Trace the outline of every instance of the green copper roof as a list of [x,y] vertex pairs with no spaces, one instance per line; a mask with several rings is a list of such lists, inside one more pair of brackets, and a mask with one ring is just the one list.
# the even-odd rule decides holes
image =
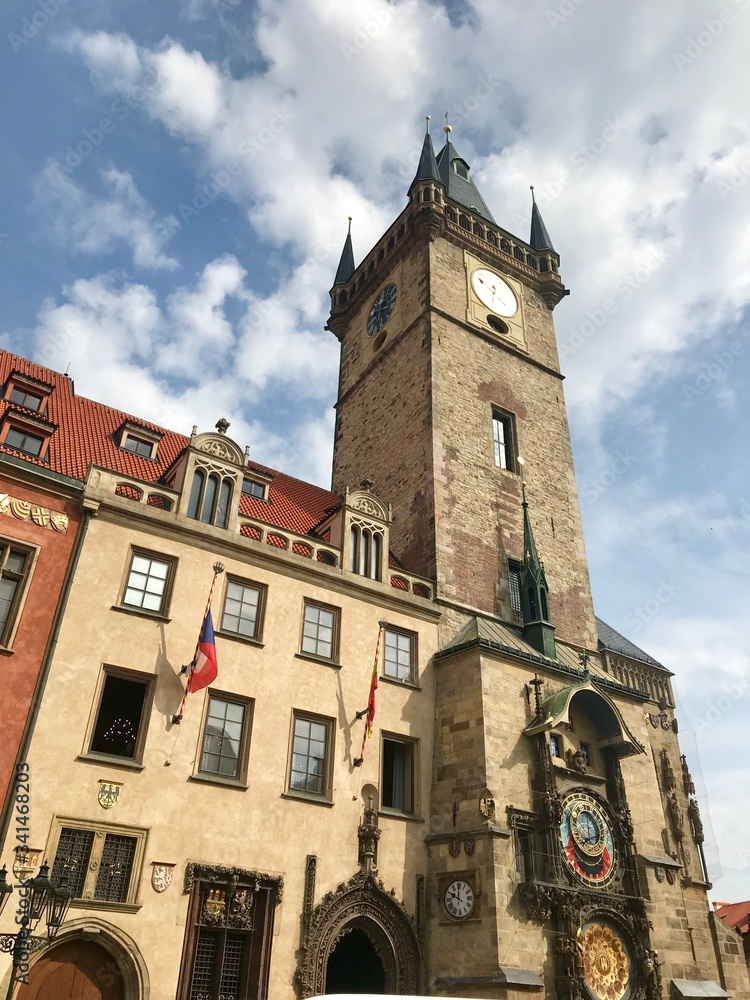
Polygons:
[[539,251],[544,250],[548,250],[555,252],[550,237],[535,201],[532,186],[532,209],[530,238],[529,242],[532,248]]
[[[459,155],[448,138],[445,145],[436,158],[436,162],[440,179],[445,187],[448,198],[470,210],[494,225],[495,221],[490,211],[470,176],[470,169],[467,163]],[[458,160],[458,168],[462,173],[457,172],[456,165]]]
[[347,282],[353,274],[355,270],[355,266],[351,236],[351,219],[349,219],[349,228],[335,277],[334,284],[341,284]]
[[422,149],[416,173],[408,191],[410,191],[417,182],[423,180],[433,180],[439,183],[443,183],[440,176],[429,129],[429,120],[428,118],[427,126]]

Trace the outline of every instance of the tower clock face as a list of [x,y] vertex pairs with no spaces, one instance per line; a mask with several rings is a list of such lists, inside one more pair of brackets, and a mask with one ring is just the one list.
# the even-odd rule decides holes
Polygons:
[[471,278],[472,288],[479,299],[486,307],[499,316],[508,317],[514,316],[518,309],[518,302],[515,294],[506,280],[491,270],[481,268],[474,271]]
[[603,886],[609,883],[616,873],[616,850],[610,823],[603,809],[596,799],[584,793],[571,793],[563,800],[560,833],[563,856],[569,869],[577,879],[589,885]]
[[445,909],[451,917],[461,920],[470,916],[474,909],[475,903],[474,889],[465,879],[455,879],[446,886],[443,897]]
[[371,337],[375,335],[384,327],[392,312],[397,298],[397,288],[395,284],[390,283],[378,294],[373,303],[367,321],[367,334]]

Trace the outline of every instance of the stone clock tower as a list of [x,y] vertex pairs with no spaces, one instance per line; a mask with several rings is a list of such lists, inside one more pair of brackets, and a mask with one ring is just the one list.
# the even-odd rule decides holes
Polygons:
[[392,547],[413,571],[435,578],[450,629],[457,630],[464,611],[481,610],[510,621],[519,611],[512,572],[523,560],[519,454],[548,575],[556,579],[549,610],[561,637],[595,649],[596,635],[560,373],[551,312],[566,293],[558,273],[559,260],[535,205],[530,243],[522,241],[498,227],[449,137],[436,160],[428,133],[406,208],[355,271],[348,239],[333,291],[329,327],[342,342],[333,474],[334,492],[368,477],[393,506]]
[[[445,144],[436,158],[428,131],[405,209],[357,267],[348,235],[335,281],[328,327],[342,343],[332,486],[338,492],[367,478],[392,509],[391,548],[408,569],[433,579],[441,612],[441,648],[433,658],[435,732],[430,802],[422,804],[425,820],[423,977],[433,995],[494,997],[533,992],[566,1000],[656,1000],[661,996],[727,996],[721,929],[708,912],[700,819],[683,757],[681,763],[669,671],[594,616],[551,310],[565,294],[556,253],[535,203],[527,242],[498,226],[447,131]],[[737,981],[747,997],[747,973],[736,973]]]

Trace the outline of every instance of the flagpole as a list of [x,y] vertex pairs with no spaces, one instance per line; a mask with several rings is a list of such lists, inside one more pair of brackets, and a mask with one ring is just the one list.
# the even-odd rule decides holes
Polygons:
[[[187,697],[190,688],[190,684],[200,647],[200,641],[204,622],[211,606],[212,597],[216,581],[219,575],[224,572],[224,565],[218,561],[213,564],[213,575],[203,616],[201,620],[201,626],[195,648],[194,654],[191,663],[182,667],[181,675],[189,669],[188,679],[178,712],[172,718],[172,725],[178,726],[172,751],[173,754],[179,732],[179,727],[182,720]],[[171,764],[171,753],[165,762],[165,767]]]
[[361,767],[364,761],[364,751],[367,738],[372,735],[372,723],[375,712],[374,698],[377,685],[377,675],[379,664],[379,649],[382,634],[388,623],[384,618],[378,621],[379,627],[369,693],[368,704],[366,709],[356,713],[356,720],[366,717],[360,756],[353,760],[353,767]]

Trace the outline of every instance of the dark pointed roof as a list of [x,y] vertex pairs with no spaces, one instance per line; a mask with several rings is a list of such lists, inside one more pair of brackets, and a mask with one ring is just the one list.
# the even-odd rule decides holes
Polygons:
[[532,529],[528,510],[529,506],[526,497],[525,484],[522,484],[524,537],[524,572],[530,574],[537,584],[542,584],[546,589],[547,585],[543,564],[539,558]]
[[534,194],[534,189],[532,185],[532,208],[530,238],[529,242],[532,248],[538,251],[545,250],[549,250],[555,252],[552,242],[535,201]]
[[[495,221],[489,209],[470,176],[469,164],[458,155],[446,132],[446,144],[436,157],[436,163],[440,179],[445,187],[448,198],[473,212],[494,225]],[[459,161],[465,169],[467,177],[463,177],[458,173],[453,165],[455,161]]]
[[656,660],[600,618],[596,617],[596,624],[600,649],[611,651],[648,664],[655,667],[666,669],[660,662]]
[[429,130],[429,117],[428,115],[426,130],[422,149],[416,173],[414,178],[409,188],[409,192],[418,181],[425,180],[432,180],[442,183]]
[[334,284],[346,283],[353,274],[355,270],[355,266],[351,236],[351,216],[349,219],[349,228],[335,277]]

